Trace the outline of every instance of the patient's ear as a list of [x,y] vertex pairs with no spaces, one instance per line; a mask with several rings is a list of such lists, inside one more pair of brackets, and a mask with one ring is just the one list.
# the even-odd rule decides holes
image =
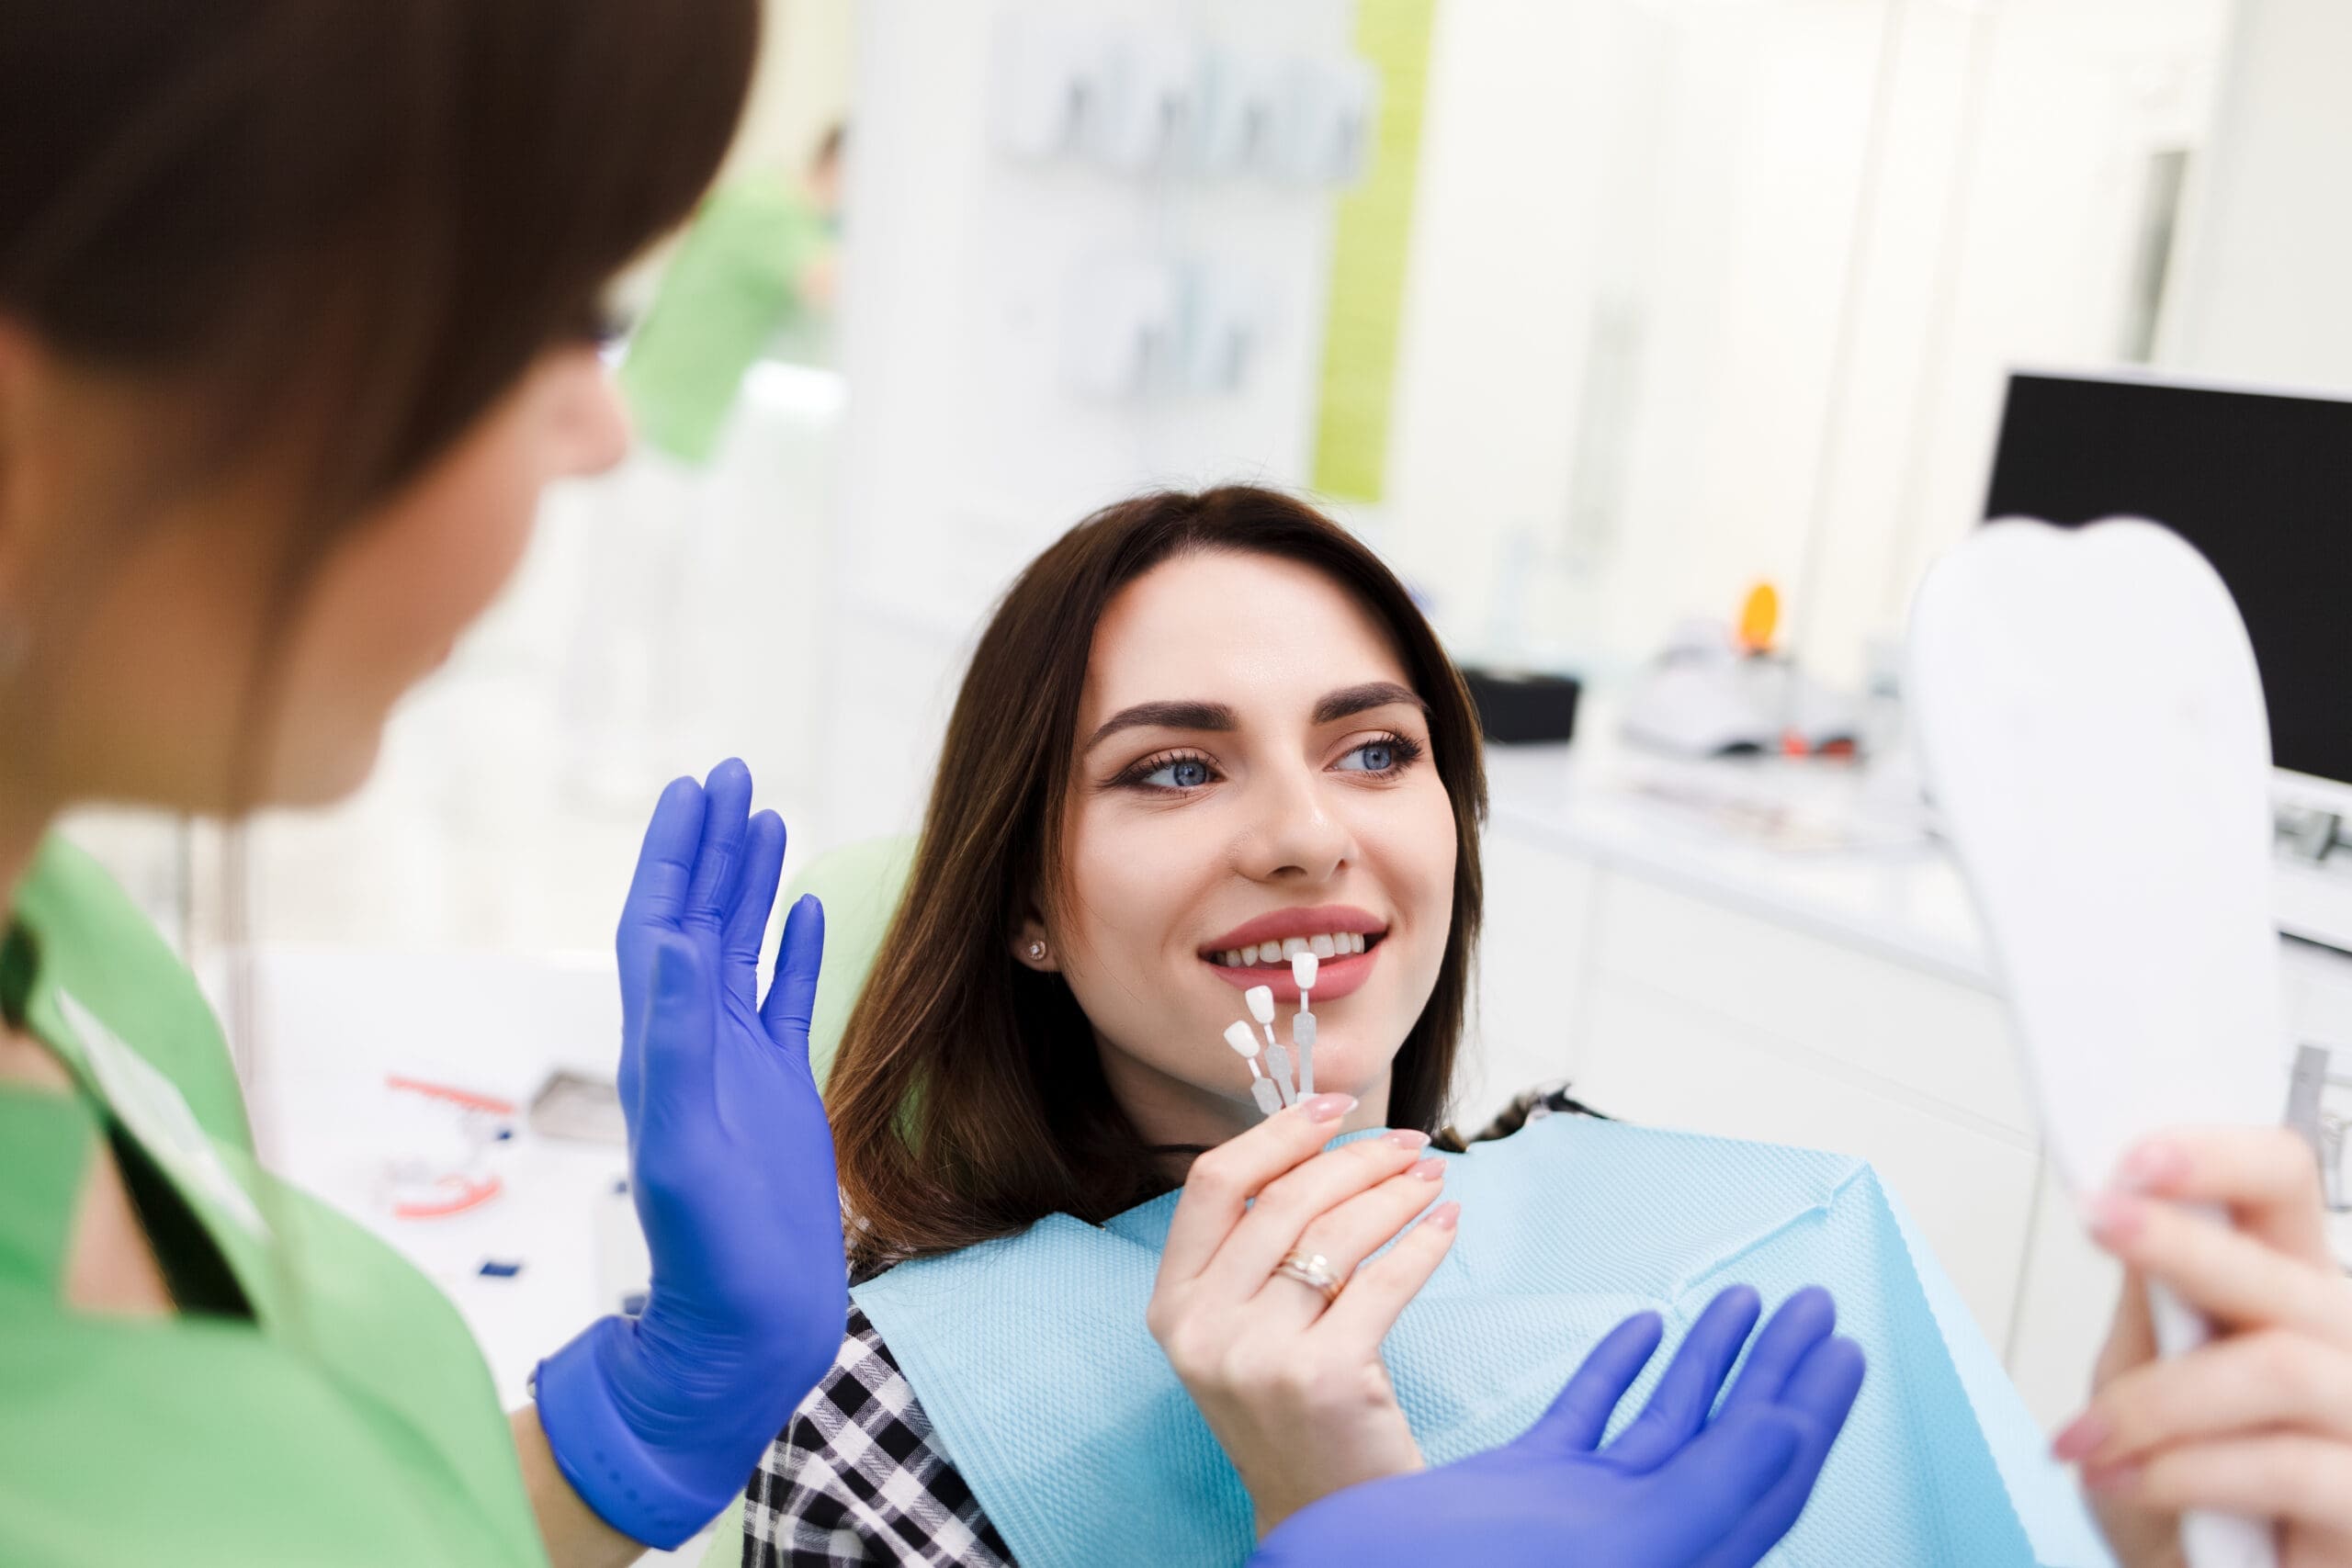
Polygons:
[[1023,920],[1014,939],[1013,951],[1017,962],[1039,973],[1058,973],[1059,958],[1041,919],[1034,914]]

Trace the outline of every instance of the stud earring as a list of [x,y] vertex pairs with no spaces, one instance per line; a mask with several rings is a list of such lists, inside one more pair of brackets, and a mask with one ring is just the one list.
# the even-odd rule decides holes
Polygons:
[[1040,940],[1032,940],[1026,948],[1027,955],[1032,962],[1040,962],[1045,958],[1046,952],[1046,943]]

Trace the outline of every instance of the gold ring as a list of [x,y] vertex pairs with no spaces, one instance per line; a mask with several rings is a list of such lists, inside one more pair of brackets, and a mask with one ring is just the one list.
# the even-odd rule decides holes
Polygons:
[[1276,1275],[1295,1280],[1317,1291],[1323,1298],[1327,1305],[1335,1301],[1342,1287],[1342,1281],[1333,1271],[1328,1259],[1322,1255],[1293,1251],[1283,1258],[1275,1270]]

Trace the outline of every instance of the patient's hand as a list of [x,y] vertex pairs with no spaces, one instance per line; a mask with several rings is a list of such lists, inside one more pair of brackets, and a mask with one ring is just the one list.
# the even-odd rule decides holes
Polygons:
[[[2284,1130],[2218,1129],[2169,1132],[2127,1159],[2116,1188],[2093,1205],[2093,1236],[2130,1269],[2087,1412],[2057,1438],[2058,1457],[2078,1461],[2110,1543],[2128,1568],[2165,1568],[2180,1562],[2177,1521],[2183,1511],[2210,1510],[2278,1519],[2282,1568],[2335,1568],[2352,1563],[2352,1288],[2327,1247],[2314,1162],[2309,1146]],[[2215,1322],[2218,1337],[2191,1354],[2158,1359],[2143,1282],[2156,1279]],[[2225,1206],[2234,1222],[2227,1226],[2165,1201]]]
[[[1457,1206],[1444,1204],[1376,1262],[1356,1269],[1440,1195],[1443,1162],[1424,1158],[1426,1135],[1398,1131],[1320,1153],[1354,1101],[1324,1094],[1282,1112],[1195,1160],[1172,1219],[1148,1319],[1150,1328],[1250,1490],[1261,1537],[1295,1511],[1343,1486],[1420,1469],[1423,1461],[1395,1397],[1378,1348],[1392,1324],[1452,1246]],[[1345,1289],[1328,1305],[1317,1289],[1275,1271],[1292,1252],[1321,1256]]]

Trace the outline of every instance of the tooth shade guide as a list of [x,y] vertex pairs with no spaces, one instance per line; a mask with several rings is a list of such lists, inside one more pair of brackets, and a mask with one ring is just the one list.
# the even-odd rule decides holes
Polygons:
[[1293,1067],[1290,1050],[1278,1043],[1271,1043],[1265,1054],[1267,1072],[1280,1091],[1282,1102],[1284,1106],[1295,1104],[1298,1097],[1298,1091],[1293,1081]]
[[1290,1102],[1281,1085],[1262,1073],[1256,1059],[1252,1057],[1247,1060],[1251,1075],[1251,1090],[1253,1099],[1264,1114],[1272,1114]]
[[1223,1040],[1245,1060],[1251,1077],[1251,1094],[1262,1115],[1271,1116],[1283,1108],[1286,1102],[1283,1090],[1262,1073],[1258,1060],[1259,1045],[1250,1021],[1238,1020],[1224,1031]]
[[1261,1026],[1271,1026],[1274,1018],[1274,1002],[1271,987],[1264,986],[1251,987],[1244,992],[1245,1004],[1253,1019]]
[[1320,959],[1312,950],[1292,954],[1290,961],[1292,976],[1303,992],[1313,989]]

